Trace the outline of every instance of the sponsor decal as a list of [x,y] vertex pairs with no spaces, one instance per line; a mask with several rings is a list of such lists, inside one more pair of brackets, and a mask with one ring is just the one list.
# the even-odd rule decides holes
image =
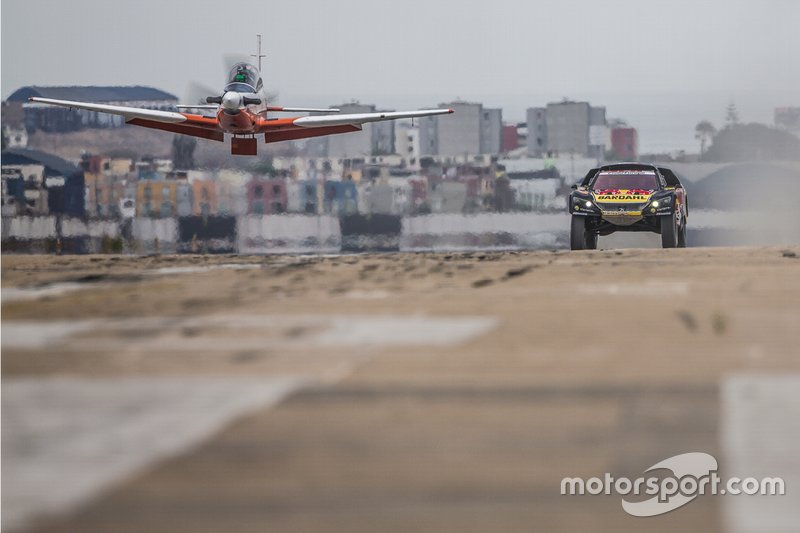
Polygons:
[[646,170],[608,170],[602,171],[598,174],[601,175],[608,174],[613,175],[640,175],[645,174],[654,175],[656,171],[652,170]]
[[610,216],[641,216],[643,212],[639,211],[602,211],[602,215],[607,217]]
[[596,202],[634,203],[642,203],[647,201],[653,193],[653,190],[634,189],[605,189],[596,191],[593,194]]

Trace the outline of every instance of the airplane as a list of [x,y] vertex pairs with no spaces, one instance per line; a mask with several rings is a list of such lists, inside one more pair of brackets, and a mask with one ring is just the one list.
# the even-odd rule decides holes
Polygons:
[[[258,68],[247,62],[236,63],[230,71],[227,82],[220,95],[207,97],[205,105],[177,105],[178,112],[36,97],[29,97],[30,102],[119,115],[129,124],[224,142],[226,133],[231,136],[231,154],[236,155],[252,156],[257,155],[257,135],[263,135],[266,143],[361,131],[364,124],[372,122],[439,115],[453,113],[453,109],[433,109],[413,111],[365,113],[338,115],[334,114],[273,118],[270,113],[338,113],[338,109],[328,109],[268,106],[266,92],[260,72],[261,61],[260,34],[258,44]],[[182,110],[214,111],[213,115],[189,113]]]

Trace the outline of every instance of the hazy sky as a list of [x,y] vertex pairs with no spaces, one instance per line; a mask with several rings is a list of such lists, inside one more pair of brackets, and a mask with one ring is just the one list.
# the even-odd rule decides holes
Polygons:
[[[512,120],[521,120],[525,107],[544,104],[548,98],[589,98],[611,107],[617,101],[624,105],[629,96],[672,95],[707,93],[741,101],[745,116],[749,100],[762,102],[764,111],[775,105],[800,105],[791,95],[800,95],[800,0],[572,0],[471,2],[462,0],[340,0],[336,1],[144,0],[2,0],[2,98],[23,85],[143,84],[159,87],[184,97],[190,79],[218,90],[224,81],[224,53],[254,53],[256,32],[264,35],[264,80],[284,105],[327,105],[353,98],[388,106],[427,106],[460,97],[503,107]],[[609,108],[610,117],[621,114]]]

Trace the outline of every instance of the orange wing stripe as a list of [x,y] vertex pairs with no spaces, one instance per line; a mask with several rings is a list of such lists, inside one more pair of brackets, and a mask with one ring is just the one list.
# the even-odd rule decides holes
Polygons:
[[224,141],[224,134],[215,124],[213,129],[208,125],[190,125],[186,123],[166,123],[137,118],[127,121],[128,124],[144,127],[188,135],[222,142]]
[[338,126],[333,126],[313,128],[294,127],[293,129],[285,128],[273,130],[269,130],[265,132],[265,142],[269,143],[328,135],[360,131],[362,128],[356,125],[340,125]]
[[182,124],[189,124],[193,126],[208,128],[213,129],[219,129],[219,123],[216,117],[208,117],[200,115],[184,113],[182,114],[187,118],[187,122]]

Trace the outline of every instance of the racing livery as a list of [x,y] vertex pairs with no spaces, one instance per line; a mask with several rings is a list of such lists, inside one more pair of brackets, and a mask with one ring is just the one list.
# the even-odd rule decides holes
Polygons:
[[570,246],[572,250],[596,249],[598,236],[607,235],[619,231],[647,231],[661,234],[662,248],[686,247],[686,228],[688,213],[688,199],[684,188],[675,174],[667,168],[635,163],[609,164],[590,170],[579,185],[574,185],[568,206],[571,216]]

